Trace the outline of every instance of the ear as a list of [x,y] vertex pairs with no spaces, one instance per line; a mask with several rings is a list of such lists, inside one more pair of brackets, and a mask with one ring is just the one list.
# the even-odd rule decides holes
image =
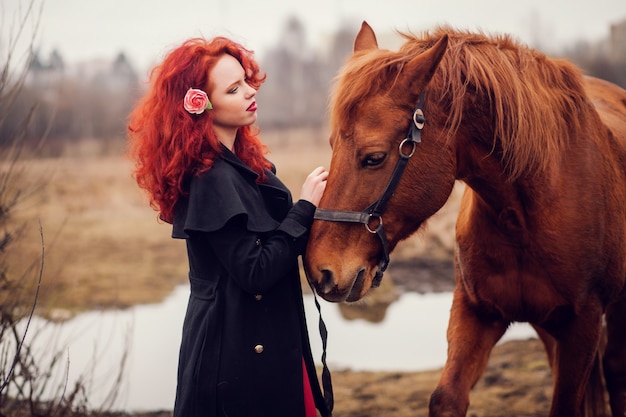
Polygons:
[[354,52],[372,49],[378,49],[377,39],[373,30],[366,21],[363,21],[361,28],[359,32],[356,37],[354,44]]
[[411,93],[416,97],[430,81],[443,57],[448,45],[448,35],[444,34],[429,50],[418,55],[405,64],[397,81],[395,88],[397,90]]

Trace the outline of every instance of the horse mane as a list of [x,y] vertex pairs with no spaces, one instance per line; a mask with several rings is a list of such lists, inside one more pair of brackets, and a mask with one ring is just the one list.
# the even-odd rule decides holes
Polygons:
[[336,84],[330,95],[330,126],[342,126],[351,125],[355,106],[369,96],[374,95],[386,88],[389,68],[401,66],[408,60],[404,54],[383,49],[377,49],[364,52],[356,52],[339,71],[335,79]]
[[408,33],[400,33],[407,40],[397,53],[381,49],[355,54],[342,69],[331,98],[331,126],[339,126],[338,122],[351,120],[353,109],[359,102],[389,86],[389,72],[394,68],[398,69],[407,61],[430,48],[445,34],[449,36],[448,48],[432,80],[426,90],[427,101],[437,99],[449,111],[446,138],[454,137],[461,124],[467,102],[467,94],[481,98],[489,107],[493,128],[493,138],[477,138],[490,141],[487,145],[501,153],[503,163],[510,179],[515,179],[523,173],[542,172],[556,161],[572,132],[584,122],[584,112],[589,106],[584,90],[582,72],[572,64],[564,60],[553,59],[516,41],[508,35],[488,36],[481,32],[473,33],[442,26],[418,36]]

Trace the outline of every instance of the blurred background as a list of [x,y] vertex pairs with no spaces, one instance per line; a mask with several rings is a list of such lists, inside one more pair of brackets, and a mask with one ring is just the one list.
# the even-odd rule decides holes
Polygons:
[[[327,100],[335,74],[351,52],[355,35],[364,19],[374,28],[381,48],[397,49],[403,41],[397,31],[418,33],[440,24],[488,34],[506,33],[550,56],[570,59],[586,73],[626,87],[626,2],[622,0],[529,0],[513,2],[498,0],[314,0],[237,0],[0,0],[0,416],[85,416],[115,410],[170,410],[173,403],[178,345],[188,292],[185,244],[170,238],[171,227],[159,221],[131,176],[132,164],[125,156],[127,115],[147,87],[149,71],[172,49],[189,37],[225,35],[253,50],[268,77],[257,96],[261,137],[269,146],[278,174],[296,196],[306,175],[317,165],[329,166]],[[448,202],[419,233],[397,246],[381,288],[356,306],[321,303],[330,333],[328,359],[340,382],[336,416],[366,417],[381,414],[346,410],[363,410],[363,396],[351,399],[350,391],[361,389],[341,380],[361,371],[420,371],[439,368],[445,359],[445,334],[453,284],[454,227],[463,185],[458,183]],[[307,283],[303,281],[315,356],[320,357],[320,343],[315,332],[317,315]],[[549,372],[543,357],[528,368],[538,369],[549,386]],[[509,339],[533,337],[528,327],[512,328]],[[372,401],[387,400],[386,410],[398,408],[397,396],[371,396]],[[520,403],[549,407],[549,401],[538,402],[535,394]],[[408,412],[423,412],[426,407],[412,402]],[[408,391],[407,397],[428,398]],[[514,357],[530,351],[517,348]],[[490,415],[474,409],[472,416]],[[429,380],[424,392],[430,391],[434,380]],[[535,415],[548,414],[540,408]]]
[[[49,152],[63,152],[59,142],[92,139],[105,142],[124,135],[126,116],[135,100],[143,92],[150,68],[161,60],[168,51],[189,37],[224,35],[234,38],[255,52],[268,77],[259,94],[259,126],[265,130],[304,127],[323,130],[326,120],[326,101],[332,78],[351,50],[353,40],[362,20],[367,20],[377,33],[381,46],[395,50],[402,40],[396,31],[422,31],[439,24],[448,24],[462,29],[481,30],[487,33],[509,33],[521,41],[550,55],[569,58],[589,73],[622,85],[626,85],[626,3],[620,0],[600,0],[593,2],[558,0],[554,1],[530,0],[522,2],[444,0],[435,2],[408,0],[320,0],[307,2],[284,0],[188,0],[184,1],[112,0],[99,2],[75,0],[39,0],[33,4],[33,14],[26,21],[13,58],[16,66],[28,59],[29,73],[22,93],[11,109],[12,114],[21,114],[35,101],[39,102],[27,136],[33,141],[46,132]],[[2,0],[2,27],[5,32],[16,25],[27,11],[28,2],[21,0]],[[13,128],[11,121],[20,119],[10,116],[0,128],[0,138]],[[33,54],[24,57],[25,47],[33,39]],[[5,33],[0,46],[6,50],[11,39]]]

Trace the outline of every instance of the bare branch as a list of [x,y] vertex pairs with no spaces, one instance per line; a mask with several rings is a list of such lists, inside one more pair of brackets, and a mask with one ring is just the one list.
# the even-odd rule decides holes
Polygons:
[[16,350],[14,359],[7,376],[0,387],[0,393],[2,393],[11,380],[15,367],[20,359],[21,351],[23,345],[35,310],[41,285],[44,267],[45,249],[43,230],[41,223],[39,225],[41,241],[41,258],[40,267],[37,286],[34,297],[31,310],[28,317],[27,324]]

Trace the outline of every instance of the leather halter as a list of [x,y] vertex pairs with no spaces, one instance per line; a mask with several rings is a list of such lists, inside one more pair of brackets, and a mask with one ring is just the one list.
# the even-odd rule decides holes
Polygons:
[[[406,138],[399,144],[399,158],[391,177],[381,197],[361,212],[353,211],[334,210],[317,208],[313,219],[337,222],[359,223],[364,224],[367,231],[378,236],[383,250],[383,257],[379,262],[377,271],[372,283],[372,287],[379,287],[383,274],[389,264],[389,246],[384,228],[382,215],[386,208],[388,202],[394,194],[407,165],[408,161],[413,155],[416,148],[416,144],[421,142],[421,133],[425,120],[422,109],[424,102],[424,93],[421,92],[417,105],[413,112],[412,120]],[[405,153],[403,149],[407,145],[411,145],[410,153]]]

